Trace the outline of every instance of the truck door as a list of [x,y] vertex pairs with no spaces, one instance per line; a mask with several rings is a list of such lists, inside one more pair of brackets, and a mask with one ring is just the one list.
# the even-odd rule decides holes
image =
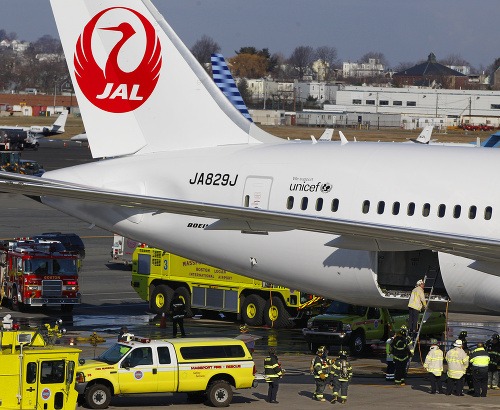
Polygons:
[[22,397],[21,404],[20,408],[25,409],[35,409],[37,404],[38,390],[38,363],[35,361],[29,361],[25,364],[24,373],[24,380],[21,380],[21,392]]
[[366,330],[366,340],[380,339],[381,335],[383,335],[384,331],[384,324],[382,323],[381,312],[379,308],[370,307],[367,311]]
[[64,360],[43,360],[39,362],[40,369],[39,372],[39,382],[37,387],[38,391],[37,398],[37,409],[64,409],[68,393],[66,381],[66,361]]
[[158,392],[173,392],[177,390],[178,386],[178,365],[174,347],[170,345],[168,346],[160,346],[157,348],[158,362]]
[[157,375],[157,366],[154,365],[153,359],[152,348],[150,347],[137,347],[129,352],[129,353],[122,361],[118,373],[119,382],[121,393],[148,393],[157,391],[158,378]]

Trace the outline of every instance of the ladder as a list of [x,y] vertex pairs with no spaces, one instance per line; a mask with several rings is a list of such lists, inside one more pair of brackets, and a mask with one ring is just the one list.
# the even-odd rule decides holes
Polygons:
[[409,368],[414,355],[416,346],[419,340],[421,331],[424,323],[426,322],[429,317],[431,312],[429,309],[430,304],[436,282],[439,276],[439,270],[429,265],[423,280],[424,282],[424,293],[426,289],[430,289],[425,308],[423,314],[422,318],[417,325],[418,330],[416,336],[411,342],[411,349],[410,347],[411,355],[407,364],[407,372]]

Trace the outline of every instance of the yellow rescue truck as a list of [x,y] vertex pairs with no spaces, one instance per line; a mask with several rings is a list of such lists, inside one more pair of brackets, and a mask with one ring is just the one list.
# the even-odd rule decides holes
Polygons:
[[47,346],[40,333],[34,331],[6,330],[5,322],[2,330],[0,332],[1,343],[0,358],[0,409],[45,409],[49,410],[62,409],[76,409],[78,393],[75,389],[75,370],[81,350],[73,348],[60,346]]
[[132,258],[132,286],[143,300],[149,301],[150,309],[157,314],[168,313],[170,302],[175,291],[184,300],[188,317],[192,316],[193,309],[208,310],[237,314],[246,324],[253,326],[265,325],[277,328],[292,327],[295,319],[319,313],[313,303],[320,298],[288,288],[267,283],[181,257],[156,248],[144,246],[135,248]]
[[185,392],[191,401],[207,401],[215,407],[226,407],[232,402],[232,388],[239,389],[256,387],[255,366],[251,355],[244,343],[240,340],[229,338],[193,338],[154,340],[125,334],[127,341],[116,343],[96,359],[85,362],[78,367],[76,388],[80,396],[80,402],[85,402],[86,406],[95,409],[107,408],[113,395],[118,395]]

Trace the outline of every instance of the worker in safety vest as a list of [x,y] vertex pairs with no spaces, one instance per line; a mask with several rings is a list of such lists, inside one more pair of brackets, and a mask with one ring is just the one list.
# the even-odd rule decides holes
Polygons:
[[424,291],[424,287],[425,285],[423,280],[418,280],[414,289],[412,290],[408,305],[409,311],[409,335],[411,338],[415,338],[417,331],[418,320],[420,311],[426,306],[426,303]]
[[276,400],[279,387],[279,380],[283,377],[284,371],[281,367],[276,354],[276,350],[274,347],[270,347],[268,356],[265,358],[264,363],[265,377],[268,384],[268,402],[276,404],[280,402]]
[[333,389],[333,397],[331,401],[332,405],[338,401],[341,404],[345,404],[347,400],[347,395],[349,383],[351,379],[353,374],[352,367],[347,358],[347,352],[343,350],[339,351],[339,356],[336,360],[330,361],[331,367],[330,373],[331,377],[331,385]]
[[395,335],[394,331],[390,331],[388,339],[386,341],[386,362],[387,366],[386,371],[386,381],[393,381],[394,379],[395,368],[392,344],[394,340]]
[[463,396],[464,376],[469,363],[469,359],[468,356],[462,348],[462,341],[458,339],[454,343],[454,347],[447,352],[446,356],[446,360],[448,364],[447,378],[447,388],[446,395],[451,395],[452,393],[457,396]]
[[490,360],[489,356],[485,349],[483,343],[478,343],[477,348],[472,351],[469,358],[471,365],[472,374],[474,389],[474,397],[487,397],[488,380],[488,367]]
[[316,352],[316,356],[313,360],[312,367],[313,365],[313,374],[315,382],[316,387],[315,391],[313,395],[313,399],[319,401],[327,401],[324,397],[324,391],[327,384],[327,379],[329,375],[329,366],[327,356],[328,352],[325,346],[320,346]]
[[437,392],[441,394],[444,393],[442,387],[442,378],[441,380],[443,369],[443,351],[439,348],[437,340],[433,338],[429,341],[431,341],[431,346],[429,352],[425,358],[424,367],[428,372],[429,377],[431,385],[431,394],[436,394]]

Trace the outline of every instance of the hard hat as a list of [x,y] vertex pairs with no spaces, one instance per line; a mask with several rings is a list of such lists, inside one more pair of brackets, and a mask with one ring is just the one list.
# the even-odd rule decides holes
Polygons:
[[318,355],[322,355],[325,352],[326,348],[325,346],[322,346],[318,347],[316,354]]
[[347,358],[347,352],[344,350],[340,350],[339,353],[339,357],[343,358]]
[[245,324],[243,325],[241,325],[239,329],[240,329],[241,332],[247,332],[249,329],[247,325]]
[[492,336],[492,339],[499,340],[500,338],[500,337],[498,333],[494,333]]
[[430,342],[432,345],[437,345],[438,343],[437,339],[433,338],[432,339],[431,337]]
[[467,331],[461,331],[459,335],[459,338],[463,338],[467,337]]
[[462,340],[458,339],[454,342],[453,346],[458,347],[462,347]]
[[422,284],[424,284],[424,281],[421,279],[417,281],[416,285],[419,286]]

